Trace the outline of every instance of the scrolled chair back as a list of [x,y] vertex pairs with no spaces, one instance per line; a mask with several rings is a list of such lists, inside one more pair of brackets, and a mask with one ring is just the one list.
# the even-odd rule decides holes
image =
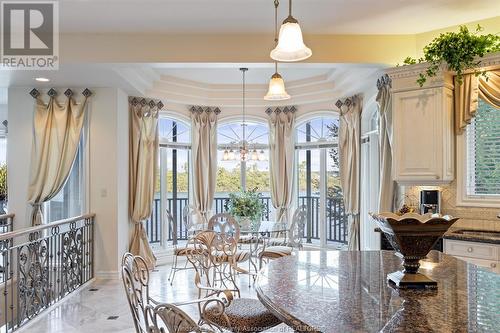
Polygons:
[[168,209],[166,209],[164,215],[164,220],[168,225],[168,226],[171,231],[172,235],[172,239],[177,240],[178,238],[177,232],[177,228],[174,228],[174,219],[172,215]]
[[184,333],[194,332],[198,333],[205,332],[214,332],[211,330],[202,328],[187,314],[182,310],[176,306],[171,304],[166,303],[164,304],[160,304],[156,306],[148,306],[146,309],[147,315],[146,317],[148,321],[147,324],[148,333],[163,333],[167,332]]
[[205,224],[203,223],[203,219],[200,212],[192,205],[187,205],[183,208],[182,215],[182,219],[185,229],[189,233],[187,234],[191,236],[197,232],[205,229]]
[[137,333],[144,333],[148,332],[147,327],[146,309],[149,301],[149,272],[146,261],[139,256],[135,256],[130,253],[125,253],[122,259],[122,278],[128,302],[131,310],[135,328]]
[[232,268],[227,266],[229,257],[230,258],[236,253],[237,245],[233,240],[229,241],[225,238],[215,231],[207,230],[199,233],[194,236],[188,241],[187,247],[187,259],[193,266],[195,270],[195,283],[199,290],[201,295],[203,290],[210,288],[217,288],[222,287],[231,291],[239,292],[234,279]]
[[307,219],[307,209],[305,205],[302,205],[295,210],[292,220],[292,223],[289,232],[289,245],[293,247],[298,247],[299,249],[302,245],[302,241],[304,236],[304,229]]
[[227,213],[219,213],[211,217],[208,223],[208,229],[215,232],[218,236],[220,242],[224,242],[230,244],[237,244],[239,239],[240,233],[240,228],[234,217]]

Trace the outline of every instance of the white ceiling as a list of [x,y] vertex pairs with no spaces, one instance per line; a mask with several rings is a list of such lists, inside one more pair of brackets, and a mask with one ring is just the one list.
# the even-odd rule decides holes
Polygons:
[[[212,84],[238,84],[242,83],[242,74],[239,68],[242,67],[250,68],[246,73],[246,82],[249,84],[266,84],[275,70],[272,64],[210,64],[170,64],[166,65],[153,66],[153,68],[159,75],[167,75],[198,82]],[[323,64],[308,64],[302,63],[300,64],[280,64],[278,70],[285,80],[290,81],[296,81],[322,75],[330,75],[335,68],[345,67],[345,65]]]
[[[274,21],[273,16],[274,6],[272,0],[60,0],[61,32],[127,32],[142,33],[146,32],[181,33],[272,33]],[[293,0],[293,13],[307,33],[370,34],[408,34],[419,33],[459,24],[498,16],[500,12],[500,1],[495,0],[326,0]],[[282,0],[280,7],[280,20],[285,18],[288,5],[286,0]]]

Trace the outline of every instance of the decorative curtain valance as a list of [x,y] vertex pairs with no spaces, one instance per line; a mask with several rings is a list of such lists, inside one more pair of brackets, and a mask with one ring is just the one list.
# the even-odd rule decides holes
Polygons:
[[455,103],[455,134],[461,134],[475,115],[478,105],[478,96],[486,102],[497,108],[500,108],[500,69],[490,71],[486,72],[487,78],[481,76],[477,77],[474,73],[463,75],[462,81],[461,85],[455,76],[455,89],[454,93]]
[[277,214],[276,218],[278,222],[288,221],[293,197],[294,181],[295,134],[295,115],[296,109],[293,105],[289,107],[278,107],[273,109],[269,108],[265,111],[269,118],[269,142],[270,152],[269,152],[271,199],[273,205],[276,210]]
[[158,124],[159,111],[163,108],[163,103],[160,101],[134,97],[129,97],[130,124],[129,147],[129,202],[130,216],[135,226],[134,232],[130,246],[130,252],[136,255],[142,256],[151,270],[156,265],[156,259],[149,244],[145,228],[143,222],[151,216],[155,190],[155,185],[157,170],[157,160],[159,143]]
[[221,111],[218,107],[212,107],[192,106],[190,109],[191,113],[192,133],[192,143],[191,150],[193,166],[193,198],[194,204],[201,214],[206,224],[211,212],[215,193],[217,169],[217,118]]
[[392,82],[388,75],[386,74],[378,79],[377,83],[378,93],[376,97],[376,101],[378,105],[379,119],[379,138],[380,182],[378,202],[378,212],[392,212],[395,208],[395,199],[397,183],[393,181],[392,174],[392,149],[393,137],[392,114],[392,99],[391,86]]
[[360,156],[361,142],[360,138],[362,105],[362,98],[359,94],[343,100],[338,100],[335,105],[339,108],[340,114],[339,139],[339,151],[340,159],[339,163],[340,175],[340,180],[344,201],[345,211],[348,216],[348,244],[349,250],[359,250],[359,232],[360,228],[359,213],[360,177]]
[[43,224],[41,205],[52,198],[61,190],[70,174],[76,156],[85,117],[85,111],[91,92],[88,88],[83,91],[83,99],[79,104],[74,100],[72,89],[67,89],[64,93],[65,101],[60,104],[57,100],[57,91],[52,88],[47,93],[49,98],[48,103],[44,103],[42,94],[36,89],[31,90],[30,95],[36,99],[36,105],[33,120],[33,141],[31,158],[30,179],[28,190],[28,202],[32,207],[31,223],[33,226]]

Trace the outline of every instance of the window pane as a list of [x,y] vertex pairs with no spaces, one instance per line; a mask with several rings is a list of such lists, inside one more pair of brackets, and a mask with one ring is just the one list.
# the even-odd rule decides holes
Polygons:
[[191,143],[191,134],[189,126],[180,121],[169,118],[159,118],[159,134],[160,138],[169,141],[167,142]]
[[466,131],[467,139],[467,195],[500,195],[500,109],[493,107],[480,98],[478,108],[476,115],[468,126]]
[[84,203],[85,197],[83,180],[84,182],[84,140],[81,138],[76,157],[69,176],[65,184],[58,194],[49,201],[44,204],[44,215],[45,223],[48,223],[63,219],[81,215],[84,211]]
[[296,131],[297,135],[297,143],[313,142],[324,141],[331,141],[338,136],[338,129],[339,121],[338,117],[319,117],[310,120],[298,126]]

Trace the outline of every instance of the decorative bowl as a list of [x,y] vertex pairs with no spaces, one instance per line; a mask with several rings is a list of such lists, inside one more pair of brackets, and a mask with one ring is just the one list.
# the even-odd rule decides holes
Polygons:
[[422,215],[414,213],[408,213],[401,215],[385,212],[386,213],[369,214],[376,222],[392,246],[403,258],[403,271],[390,273],[387,278],[399,288],[437,287],[436,282],[422,274],[418,273],[420,265],[420,260],[425,259],[427,255],[436,243],[458,219],[450,216],[444,216],[437,214],[426,214]]

